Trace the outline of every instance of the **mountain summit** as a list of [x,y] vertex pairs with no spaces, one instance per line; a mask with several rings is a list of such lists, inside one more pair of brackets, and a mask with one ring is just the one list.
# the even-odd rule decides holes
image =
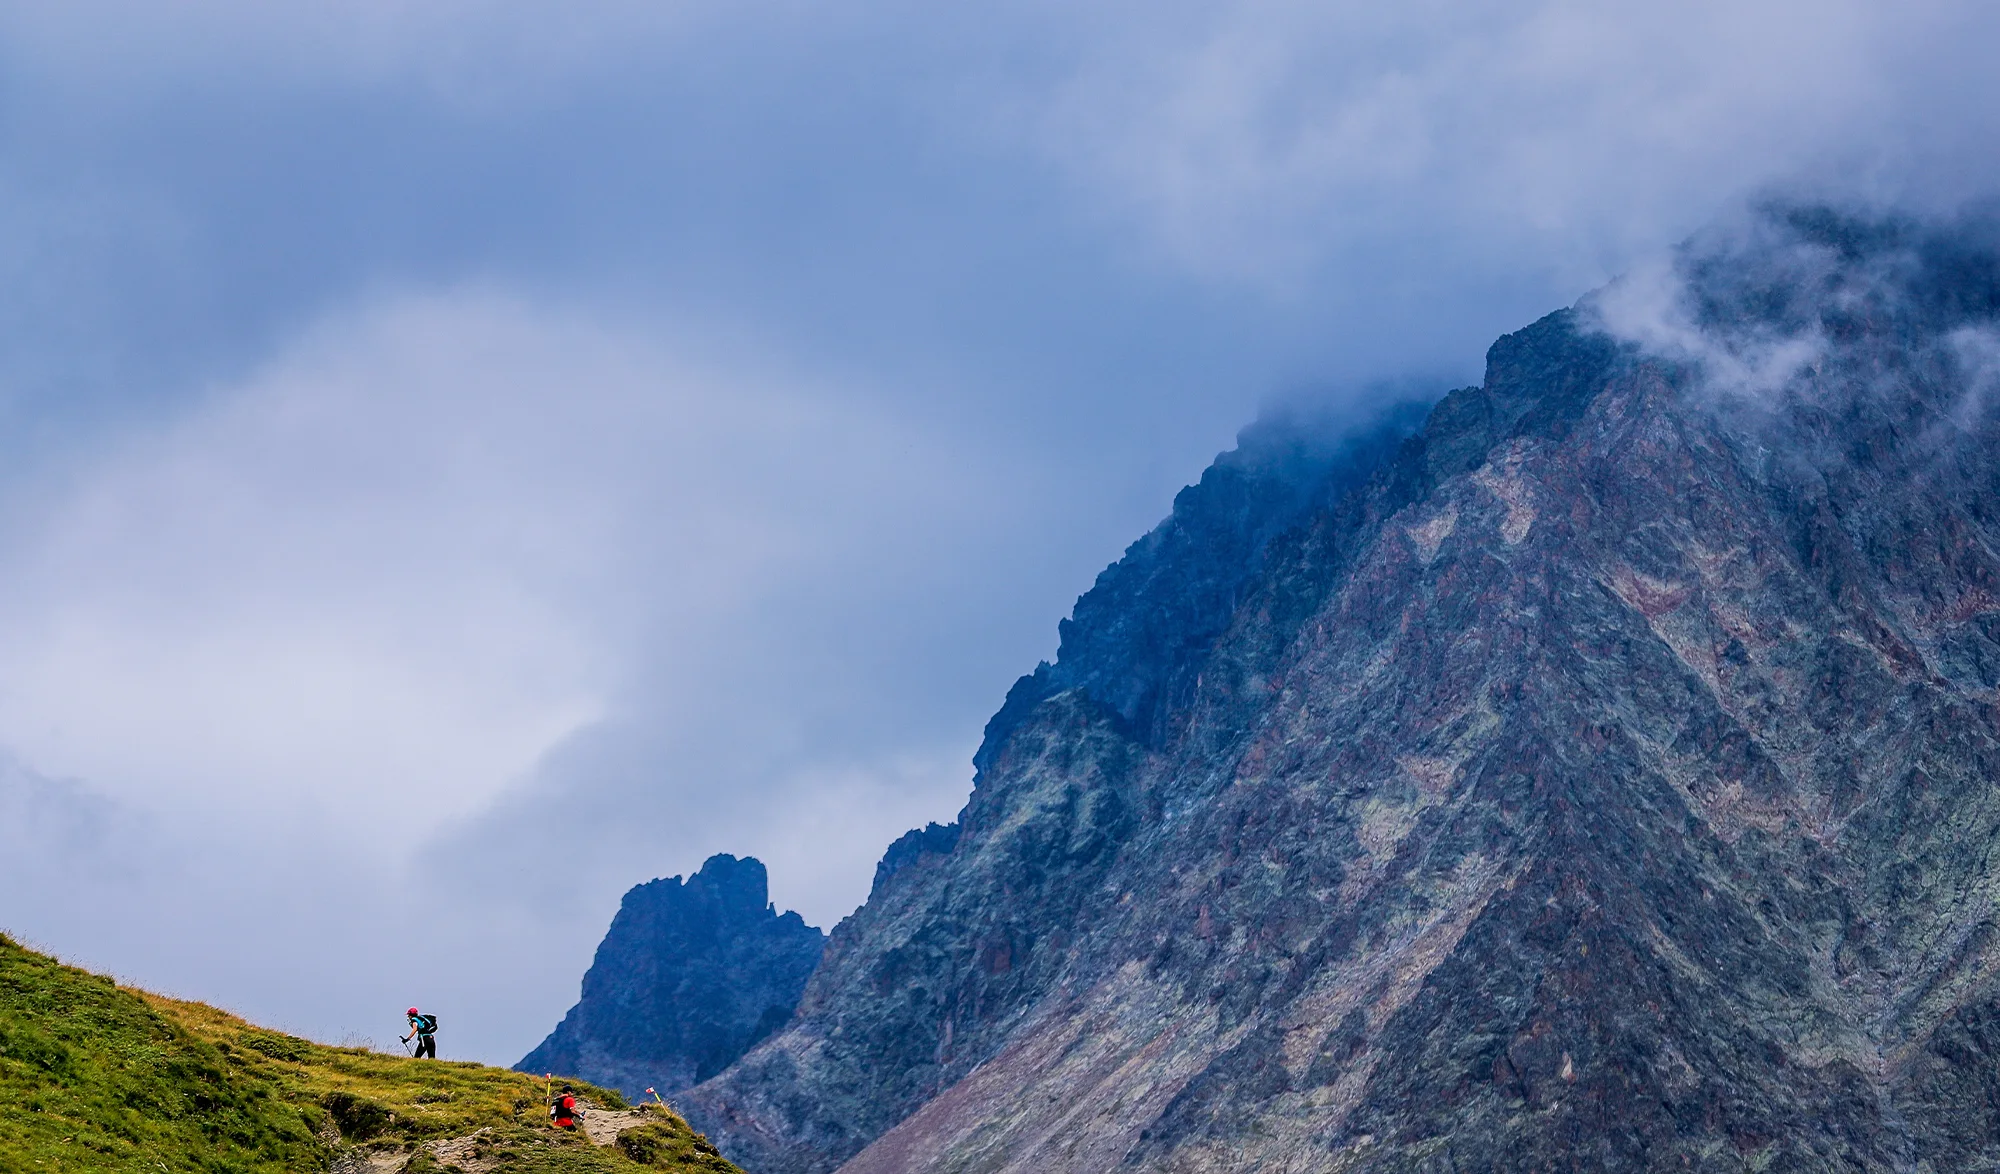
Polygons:
[[666,1097],[718,1073],[788,1019],[824,947],[825,935],[792,911],[779,915],[769,902],[767,870],[756,858],[717,854],[685,881],[675,875],[629,889],[582,983],[581,998],[550,1035],[515,1067],[527,1073],[557,1072],[580,1076],[641,1101],[649,1088]]
[[977,783],[957,825],[905,838],[864,907],[836,929],[789,1025],[682,1099],[693,1121],[757,1174],[989,1171],[1952,1170],[2000,1162],[2000,420],[2000,239],[1988,224],[1930,225],[1781,207],[1494,343],[1483,384],[1446,395],[1408,439],[1366,433],[1250,494],[1225,460],[1079,602],[1057,662],[1016,685],[979,754]]

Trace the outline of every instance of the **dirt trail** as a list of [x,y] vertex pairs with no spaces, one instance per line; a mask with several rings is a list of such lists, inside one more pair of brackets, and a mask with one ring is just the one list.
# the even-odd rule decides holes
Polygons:
[[646,1110],[637,1108],[623,1111],[587,1110],[581,1122],[583,1130],[593,1145],[604,1146],[613,1144],[620,1131],[646,1123],[650,1118]]
[[[643,1107],[617,1111],[593,1109],[582,1103],[581,1132],[593,1146],[608,1146],[615,1143],[618,1133],[655,1119],[651,1111]],[[497,1165],[497,1159],[477,1156],[481,1138],[492,1131],[483,1130],[461,1137],[425,1142],[424,1147],[440,1165],[457,1165],[468,1174],[485,1174]],[[399,1174],[411,1160],[411,1154],[398,1150],[375,1150],[356,1148],[344,1151],[335,1158],[329,1174]]]

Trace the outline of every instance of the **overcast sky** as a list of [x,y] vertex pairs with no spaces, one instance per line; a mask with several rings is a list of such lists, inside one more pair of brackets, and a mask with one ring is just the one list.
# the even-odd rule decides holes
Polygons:
[[1373,380],[1475,381],[1485,346],[1772,186],[1937,209],[2000,190],[2000,9],[1989,3],[1701,0],[1672,5],[1488,2],[1007,3],[371,2],[306,7],[218,0],[168,4],[0,4],[0,926],[70,959],[324,1039],[391,1037],[411,1001],[440,1010],[446,1053],[511,1063],[559,1019],[624,888],[728,850],[767,861],[776,901],[827,927],[861,901],[879,851],[902,829],[958,811],[980,729],[1015,676],[1054,652],[1055,621],[1265,402],[1302,396],[1354,401]]

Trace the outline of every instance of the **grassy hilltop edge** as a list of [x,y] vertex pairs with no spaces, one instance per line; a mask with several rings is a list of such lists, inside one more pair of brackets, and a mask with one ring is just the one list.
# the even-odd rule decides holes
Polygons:
[[[264,1029],[207,1005],[164,998],[61,963],[0,935],[0,1104],[0,1168],[9,1171],[125,1171],[272,1174],[330,1170],[542,1174],[668,1170],[705,1174],[741,1174],[674,1114],[654,1112],[604,1146],[548,1128],[542,1080],[505,1069],[465,1062],[417,1060],[355,1048],[328,1046]],[[600,1109],[626,1108],[619,1093],[571,1080],[580,1097]],[[443,1155],[430,1143],[458,1141]]]

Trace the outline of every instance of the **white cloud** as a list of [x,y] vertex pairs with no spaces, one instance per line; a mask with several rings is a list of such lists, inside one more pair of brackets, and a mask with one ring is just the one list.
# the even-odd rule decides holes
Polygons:
[[272,363],[172,425],[124,440],[13,529],[0,560],[12,592],[0,626],[0,740],[44,771],[85,778],[112,794],[234,808],[320,806],[338,820],[392,823],[413,837],[470,814],[527,776],[550,748],[611,711],[640,676],[662,671],[683,690],[776,582],[836,556],[862,526],[824,527],[825,510],[896,509],[899,469],[926,478],[897,427],[754,370],[709,367],[668,345],[489,291],[397,300],[323,326]]
[[1990,325],[1959,327],[1944,339],[1944,348],[1950,356],[1963,383],[1964,395],[1957,412],[1957,422],[1963,427],[1972,427],[1989,414],[1994,402],[1996,390],[2000,390],[2000,329]]
[[[1981,49],[2000,37],[2000,10],[1973,0],[1923,0],[1889,7],[1864,0],[1697,0],[1679,5],[1609,5],[1590,0],[1427,0],[1397,5],[1270,0],[935,9],[899,2],[833,7],[596,1],[557,9],[502,0],[280,7],[228,0],[162,7],[93,0],[84,4],[0,6],[0,40],[40,76],[86,81],[93,98],[217,86],[381,92],[486,110],[505,120],[583,100],[604,103],[612,121],[640,79],[671,75],[724,107],[739,102],[784,129],[733,143],[745,155],[795,148],[789,116],[809,107],[812,132],[862,143],[885,128],[927,125],[936,142],[999,157],[1009,170],[1030,158],[1067,172],[1101,214],[1204,275],[1279,287],[1330,265],[1348,267],[1448,241],[1457,266],[1535,263],[1589,285],[1632,256],[1692,229],[1744,189],[1802,177],[1880,199],[1952,201],[1994,185],[2000,90]],[[645,126],[639,159],[690,125],[685,111],[660,110]],[[865,127],[845,124],[841,110],[866,112]]]
[[1698,368],[1705,394],[1734,399],[1765,399],[1791,385],[1800,373],[1824,356],[1828,342],[1817,320],[1796,331],[1761,329],[1738,324],[1724,331],[1697,323],[1689,289],[1671,257],[1659,256],[1646,260],[1588,299],[1584,307],[1599,328],[1653,356]]
[[1049,543],[1037,527],[1065,490],[988,436],[926,429],[884,413],[869,392],[800,376],[750,338],[473,288],[381,299],[318,324],[275,357],[169,422],[128,429],[0,522],[0,571],[10,602],[0,620],[0,746],[29,766],[0,768],[0,812],[34,812],[39,854],[13,862],[75,900],[0,899],[0,923],[98,964],[332,1039],[419,986],[457,1004],[459,1053],[509,1061],[559,1017],[622,890],[724,850],[768,859],[776,900],[830,923],[863,898],[880,850],[907,826],[952,816],[970,784],[969,741],[1018,664],[1010,642],[926,657],[921,650],[947,633],[1023,626],[1046,635],[1056,603],[1022,603],[1018,583],[989,569]]
[[1454,262],[1476,273],[1488,250],[1539,246],[1548,265],[1584,281],[1705,221],[1720,204],[1756,185],[1805,177],[1879,197],[1957,199],[1998,179],[1992,162],[1966,164],[1968,139],[1992,143],[1997,82],[1965,45],[1993,43],[2000,16],[1990,5],[1956,2],[1897,5],[1721,0],[1651,7],[1552,0],[1530,5],[1456,1],[1387,6],[1254,0],[1242,4],[1121,9],[1115,33],[1104,20],[1037,127],[1041,144],[1113,205],[1141,211],[1168,247],[1190,263],[1259,280],[1390,249],[1425,253],[1424,242],[1451,242]]

